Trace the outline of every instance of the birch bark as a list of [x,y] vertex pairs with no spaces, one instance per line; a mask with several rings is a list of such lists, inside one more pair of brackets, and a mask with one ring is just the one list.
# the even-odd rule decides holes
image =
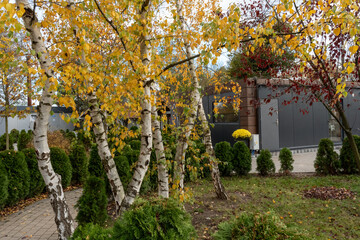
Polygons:
[[48,126],[52,102],[53,102],[52,96],[53,92],[50,91],[50,78],[54,77],[54,72],[51,68],[51,62],[41,34],[37,18],[31,6],[27,0],[16,0],[17,7],[23,6],[26,12],[21,16],[26,29],[29,33],[31,38],[32,48],[35,52],[41,67],[45,72],[47,78],[38,107],[38,115],[34,125],[34,145],[38,161],[39,169],[43,177],[49,192],[50,201],[55,214],[55,220],[59,236],[59,239],[69,239],[74,230],[74,222],[69,210],[64,194],[61,182],[61,176],[55,173],[50,161],[50,150],[48,144],[47,136]]

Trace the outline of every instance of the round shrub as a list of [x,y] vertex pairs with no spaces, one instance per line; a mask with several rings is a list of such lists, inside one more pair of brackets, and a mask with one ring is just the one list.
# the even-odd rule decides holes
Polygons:
[[50,150],[50,157],[52,165],[54,170],[57,174],[61,175],[61,181],[63,188],[65,188],[69,186],[71,182],[72,172],[72,168],[69,157],[67,155],[64,150],[61,149],[56,147],[51,147]]
[[257,168],[255,169],[261,174],[259,175],[265,176],[269,174],[270,173],[275,173],[275,167],[271,154],[269,150],[261,150],[259,155],[256,160],[257,164]]
[[97,240],[110,240],[111,238],[112,233],[112,229],[109,229],[101,227],[100,225],[89,223],[90,224],[82,225],[78,226],[75,231],[71,238],[73,240],[82,240],[86,239]]
[[32,138],[33,137],[29,135],[25,130],[21,130],[20,135],[19,133],[18,144],[17,146],[19,151],[23,150],[23,149],[27,148],[27,145],[31,142]]
[[[349,142],[349,139],[346,137],[343,142],[342,149],[341,147],[340,154],[340,159],[341,167],[344,173],[347,174],[358,174],[359,172],[359,170],[355,161],[355,158]],[[359,152],[360,150],[360,136],[355,135],[353,136]]]
[[175,240],[179,239],[184,240],[195,239],[196,235],[195,230],[191,222],[190,215],[181,207],[179,203],[172,199],[158,199],[144,200],[138,199],[129,210],[125,212],[122,218],[115,222],[113,230],[113,239],[122,240],[133,239],[131,240],[142,239],[147,240],[168,239]]
[[[6,134],[3,134],[0,138],[0,151],[2,151],[6,150]],[[13,150],[14,149],[13,146],[13,139],[9,133],[9,150]]]
[[69,157],[72,167],[72,182],[75,184],[83,184],[85,181],[88,175],[88,159],[86,155],[86,151],[84,146],[76,144],[72,146]]
[[20,131],[19,133],[19,130],[15,129],[12,129],[10,132],[10,134],[15,144],[16,143],[17,143]]
[[219,229],[214,235],[214,240],[222,240],[245,239],[258,239],[275,240],[294,239],[292,240],[309,239],[306,235],[295,228],[288,228],[280,219],[280,218],[271,211],[265,214],[252,214],[244,213],[237,218],[229,221],[220,223],[218,227]]
[[321,139],[319,144],[317,153],[314,165],[316,172],[322,174],[329,174],[333,175],[338,173],[340,168],[340,163],[338,155],[334,150],[333,142],[329,139]]
[[131,140],[129,143],[129,144],[133,150],[140,150],[141,146],[141,141],[139,140]]
[[29,194],[30,182],[30,177],[28,168],[25,159],[25,155],[21,152],[15,152],[11,150],[7,151],[0,152],[0,160],[3,164],[7,172],[9,181],[8,188],[8,192],[9,194],[5,205],[12,205],[16,204],[20,200],[24,199]]
[[84,225],[88,223],[103,225],[108,218],[107,211],[107,197],[105,187],[105,183],[102,179],[98,177],[90,176],[86,181],[82,196],[79,199],[75,207],[79,208],[78,209],[78,214],[76,219],[80,225]]
[[9,194],[8,193],[8,189],[9,181],[7,172],[1,160],[0,163],[0,209],[2,209],[4,207]]
[[40,193],[44,190],[45,187],[45,183],[41,174],[38,167],[38,163],[36,154],[35,149],[31,148],[26,148],[28,149],[23,149],[22,152],[24,153],[30,175],[30,188],[28,197],[32,197]]
[[238,175],[244,175],[248,174],[251,169],[251,163],[252,163],[250,150],[243,141],[239,141],[234,144],[233,148],[233,152],[234,156],[233,157],[232,164],[234,168]]
[[287,173],[292,171],[293,170],[293,166],[294,160],[291,152],[288,148],[284,148],[280,150],[279,158],[281,165],[280,171],[283,172]]
[[220,161],[218,165],[219,165],[219,170],[222,176],[230,176],[231,172],[233,171],[233,167],[232,163],[233,155],[231,146],[229,142],[224,141],[216,144],[215,145],[215,154],[216,156],[219,160]]
[[131,179],[132,175],[130,172],[130,168],[128,160],[126,156],[119,155],[121,156],[115,156],[114,159],[116,165],[117,171],[120,177],[123,186],[125,190],[127,186]]

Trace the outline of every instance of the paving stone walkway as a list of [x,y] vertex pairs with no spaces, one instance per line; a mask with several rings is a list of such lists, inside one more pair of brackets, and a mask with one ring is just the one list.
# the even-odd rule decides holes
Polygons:
[[[54,219],[54,213],[51,207],[49,199],[43,199],[23,209],[18,212],[8,216],[0,220],[0,240],[22,240],[27,239],[38,240],[57,240],[58,236],[56,227]],[[76,189],[76,190],[65,192],[66,199],[73,217],[77,216],[76,215],[76,210],[73,208],[77,200],[81,195],[83,189]]]

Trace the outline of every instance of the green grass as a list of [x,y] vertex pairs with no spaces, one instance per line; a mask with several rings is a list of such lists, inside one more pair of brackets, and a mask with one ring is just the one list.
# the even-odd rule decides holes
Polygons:
[[[230,208],[235,206],[229,203],[221,204],[217,204],[217,211],[222,212],[229,217],[235,213],[236,215],[244,211],[251,213],[262,213],[272,210],[289,226],[296,226],[307,231],[313,239],[360,239],[360,202],[358,199],[334,200],[328,200],[308,199],[303,197],[303,191],[314,187],[331,186],[349,189],[354,192],[359,196],[360,192],[360,176],[338,176],[316,177],[259,177],[251,176],[242,178],[237,177],[227,178],[223,178],[223,182],[230,196],[230,201],[239,203],[235,209]],[[206,197],[214,196],[212,184],[205,180],[190,184],[196,199],[200,202],[206,202]],[[237,194],[238,192],[245,193],[245,196]]]

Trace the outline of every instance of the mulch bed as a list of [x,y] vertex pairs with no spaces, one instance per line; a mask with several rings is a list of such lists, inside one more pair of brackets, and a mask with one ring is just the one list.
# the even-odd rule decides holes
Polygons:
[[304,197],[309,198],[314,198],[324,200],[335,199],[339,200],[348,199],[356,199],[355,195],[357,194],[345,188],[338,188],[331,186],[329,187],[312,187],[314,188],[308,190],[304,190]]

